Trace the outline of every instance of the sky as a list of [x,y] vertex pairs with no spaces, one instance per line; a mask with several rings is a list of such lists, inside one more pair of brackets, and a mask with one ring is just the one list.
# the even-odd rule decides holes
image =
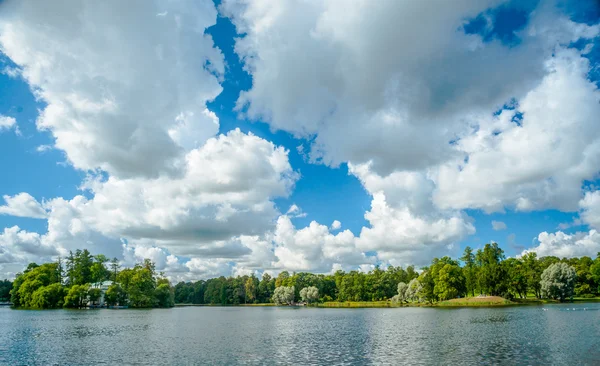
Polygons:
[[268,0],[83,2],[65,0],[49,3],[2,0],[0,10],[0,278],[14,278],[28,263],[49,261],[80,248],[118,258],[125,267],[149,257],[174,282],[221,276],[299,271],[330,273],[340,269],[368,271],[377,266],[427,265],[435,256],[459,257],[467,245],[477,249],[496,241],[512,257],[533,251],[540,256],[595,256],[600,250],[600,82],[600,4],[595,0],[571,1],[549,0],[530,1],[468,0],[429,2],[406,1]]

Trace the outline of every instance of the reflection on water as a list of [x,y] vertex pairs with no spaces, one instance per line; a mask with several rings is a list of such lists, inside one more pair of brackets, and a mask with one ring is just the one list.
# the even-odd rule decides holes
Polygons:
[[498,308],[435,309],[429,308],[369,309],[346,309],[201,307],[154,310],[20,311],[0,308],[0,364],[14,365],[91,364],[127,364],[144,365],[167,364],[239,364],[252,365],[297,363],[305,365],[422,364],[521,364],[532,365],[563,364],[600,364],[600,312],[595,304],[557,305]]

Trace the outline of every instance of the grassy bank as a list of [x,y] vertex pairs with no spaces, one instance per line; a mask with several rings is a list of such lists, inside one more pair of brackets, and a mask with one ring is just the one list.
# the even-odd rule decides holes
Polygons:
[[[423,303],[405,303],[401,305],[390,301],[345,301],[343,302],[333,301],[309,305],[309,307],[328,308],[386,308],[409,307],[495,307],[508,306],[531,305],[539,305],[551,303],[559,303],[558,301],[552,300],[532,298],[510,300],[496,296],[483,296],[481,297],[461,298],[438,302],[433,304]],[[240,306],[253,307],[278,306],[272,303],[265,303],[261,304],[218,305],[202,304],[175,304],[176,307],[197,306]],[[588,298],[580,297],[575,297],[572,302],[586,303],[584,302],[600,302],[600,297]]]
[[263,307],[278,306],[273,303],[269,303],[249,304],[229,304],[225,305],[219,304],[191,304],[181,303],[179,304],[175,304],[175,307],[235,307],[239,306],[246,307]]
[[340,302],[332,301],[330,302],[326,302],[314,305],[317,307],[326,308],[380,308],[395,307],[400,306],[393,304],[389,301],[374,301],[370,302],[364,301],[352,301]]
[[438,302],[436,306],[440,307],[467,306],[471,307],[474,306],[498,306],[513,305],[516,303],[501,297],[495,296],[484,296],[486,297],[481,297],[461,298]]
[[350,301],[346,302],[327,302],[315,305],[318,307],[327,308],[381,308],[404,307],[471,307],[494,306],[499,306],[514,305],[517,304],[501,297],[493,296],[484,297],[464,298],[437,302],[432,304],[426,303],[409,303],[399,304],[388,301],[360,302],[354,302]]

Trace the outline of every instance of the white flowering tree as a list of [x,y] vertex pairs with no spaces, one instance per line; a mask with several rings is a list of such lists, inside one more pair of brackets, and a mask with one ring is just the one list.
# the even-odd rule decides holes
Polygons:
[[295,290],[294,286],[281,286],[276,288],[273,294],[272,299],[275,304],[280,305],[286,304],[289,305],[293,304],[295,297]]
[[306,287],[302,289],[299,294],[303,302],[311,303],[319,299],[319,292],[317,287],[311,286],[310,287]]
[[556,299],[562,302],[568,298],[572,298],[574,292],[574,288],[577,277],[576,270],[571,266],[565,263],[560,262],[551,265],[543,271],[540,282],[541,288],[542,296],[553,299]]
[[392,300],[393,302],[402,304],[408,300],[408,290],[409,288],[407,284],[401,281],[398,285],[397,290],[398,294],[393,297]]
[[414,278],[408,283],[407,288],[405,292],[405,296],[408,302],[409,301],[416,301],[420,302],[421,301],[420,294],[422,290],[422,285],[418,279]]

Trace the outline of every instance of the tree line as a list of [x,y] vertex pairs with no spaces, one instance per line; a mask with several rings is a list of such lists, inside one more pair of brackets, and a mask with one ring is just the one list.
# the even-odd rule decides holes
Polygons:
[[466,247],[462,256],[456,260],[449,257],[434,258],[430,265],[416,270],[414,266],[402,267],[392,265],[383,270],[378,266],[366,273],[359,271],[338,271],[332,274],[294,273],[282,271],[275,278],[265,272],[260,279],[255,275],[231,277],[221,277],[191,282],[180,282],[173,288],[165,277],[157,273],[154,265],[149,259],[130,268],[120,268],[117,259],[110,261],[103,255],[92,255],[86,250],[78,250],[64,259],[40,265],[32,263],[12,283],[7,280],[0,282],[0,299],[9,299],[16,307],[37,308],[82,307],[88,303],[97,301],[101,294],[97,284],[108,280],[113,281],[104,295],[107,305],[127,305],[133,307],[169,307],[176,303],[226,305],[272,303],[292,303],[299,300],[308,302],[347,301],[408,301],[432,303],[456,298],[483,295],[501,296],[508,299],[521,298],[551,298],[563,301],[572,297],[594,297],[600,294],[600,257],[560,258],[552,256],[537,257],[536,253],[528,253],[519,258],[506,258],[503,250],[494,242],[476,250]]
[[[600,255],[594,259],[586,256],[578,258],[560,258],[552,256],[538,257],[533,251],[519,258],[507,258],[497,243],[491,243],[478,250],[466,247],[462,256],[456,260],[449,257],[434,258],[430,265],[417,270],[412,265],[405,268],[390,266],[386,270],[376,267],[367,273],[356,271],[338,271],[333,274],[291,273],[282,270],[276,278],[264,273],[261,279],[255,276],[221,277],[193,282],[179,282],[175,287],[175,303],[232,305],[255,303],[291,303],[297,300],[311,301],[300,294],[303,290],[314,287],[318,297],[315,301],[409,301],[431,303],[462,297],[471,297],[480,295],[499,296],[509,299],[520,298],[550,298],[563,301],[572,297],[594,297],[599,295],[600,275]],[[281,286],[286,289],[276,292]]]
[[107,306],[119,305],[142,308],[147,307],[170,307],[174,305],[174,291],[168,279],[157,273],[154,264],[147,259],[131,268],[120,268],[116,258],[110,261],[103,254],[93,255],[87,250],[78,250],[64,259],[60,258],[55,262],[38,265],[34,263],[29,264],[25,270],[17,275],[10,291],[10,299],[14,307],[40,309],[63,308],[81,308],[98,302],[102,295],[101,284],[105,281],[113,281],[105,292],[104,297]]
[[12,288],[12,282],[7,279],[0,281],[0,302],[8,302],[10,299],[10,292]]

